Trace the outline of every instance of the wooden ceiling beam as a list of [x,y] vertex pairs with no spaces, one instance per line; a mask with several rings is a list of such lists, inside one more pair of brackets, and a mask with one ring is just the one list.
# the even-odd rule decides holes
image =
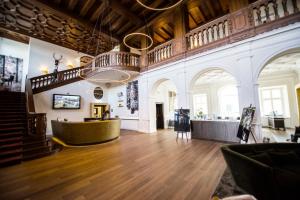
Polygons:
[[190,20],[191,18],[195,25],[196,24],[197,25],[198,24],[196,20],[195,19],[192,14],[189,14]]
[[103,1],[92,14],[90,18],[90,22],[91,20],[92,22],[97,20],[98,16],[101,15],[102,11],[103,13],[106,8],[106,6],[104,2]]
[[165,34],[168,35],[168,38],[173,38],[174,34],[173,36],[173,33],[170,32],[163,27],[162,26],[159,30]]
[[85,16],[86,15],[88,11],[92,6],[95,2],[95,0],[85,0],[84,3],[83,7],[81,8],[80,13],[81,16]]
[[206,5],[207,6],[209,11],[213,17],[216,17],[216,13],[211,3],[211,1],[205,1]]
[[78,2],[78,0],[69,0],[68,6],[67,6],[69,10],[73,10],[77,4]]
[[129,10],[129,8],[124,7],[119,0],[111,0],[109,1],[110,5],[110,6],[113,10],[114,11],[130,20],[133,23],[137,25],[141,25],[144,24],[142,20],[136,15]]

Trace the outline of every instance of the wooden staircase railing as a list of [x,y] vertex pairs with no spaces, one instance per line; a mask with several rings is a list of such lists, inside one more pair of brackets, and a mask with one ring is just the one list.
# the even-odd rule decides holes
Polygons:
[[32,136],[46,136],[47,121],[46,117],[46,113],[35,113],[35,110],[34,101],[31,83],[31,81],[30,79],[26,79],[25,88],[26,107],[27,109],[27,135]]
[[31,87],[33,94],[39,93],[45,91],[58,87],[75,82],[81,80],[82,80],[79,75],[80,70],[84,68],[85,67],[78,67],[76,68],[60,71],[56,74],[52,73],[45,75],[34,77],[30,79]]

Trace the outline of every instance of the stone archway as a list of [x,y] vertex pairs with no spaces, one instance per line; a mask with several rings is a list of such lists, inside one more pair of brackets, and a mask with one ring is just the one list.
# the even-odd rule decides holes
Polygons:
[[[190,106],[192,115],[192,118],[196,117],[196,113],[198,113],[199,108],[195,105],[197,101],[207,101],[207,109],[204,109],[206,114],[209,118],[214,118],[214,115],[224,115],[226,114],[221,114],[221,110],[223,110],[224,102],[221,102],[219,96],[219,91],[225,86],[232,86],[232,90],[234,90],[236,95],[235,101],[238,106],[239,104],[238,85],[238,81],[236,77],[231,73],[224,69],[219,67],[212,67],[210,68],[206,68],[197,73],[191,80],[189,85],[190,101]],[[239,105],[238,107],[234,107],[236,111],[235,118],[239,115],[240,111]],[[206,81],[207,78],[207,83]]]
[[[168,120],[171,120],[172,113],[172,109],[174,109],[178,107],[175,105],[171,105],[173,100],[176,101],[177,96],[176,95],[178,91],[176,85],[172,80],[166,78],[162,78],[154,82],[150,88],[150,99],[149,97],[150,105],[149,113],[150,115],[150,128],[151,132],[156,132],[157,129],[156,124],[157,117],[156,112],[156,104],[163,104],[164,121],[164,125],[166,129],[168,124],[167,125]],[[175,94],[173,96],[169,96],[171,95],[169,93]]]

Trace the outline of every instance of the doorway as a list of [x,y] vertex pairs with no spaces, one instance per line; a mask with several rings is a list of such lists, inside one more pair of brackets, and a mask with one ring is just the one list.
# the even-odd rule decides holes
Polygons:
[[163,103],[157,103],[156,106],[156,128],[159,129],[164,129],[164,118],[163,107]]

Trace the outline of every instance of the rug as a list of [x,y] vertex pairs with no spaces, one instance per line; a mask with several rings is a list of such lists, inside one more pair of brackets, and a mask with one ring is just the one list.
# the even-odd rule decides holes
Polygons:
[[226,168],[215,191],[212,196],[213,197],[223,198],[231,196],[238,195],[247,194],[243,190],[236,185],[231,174],[230,170],[227,168]]

